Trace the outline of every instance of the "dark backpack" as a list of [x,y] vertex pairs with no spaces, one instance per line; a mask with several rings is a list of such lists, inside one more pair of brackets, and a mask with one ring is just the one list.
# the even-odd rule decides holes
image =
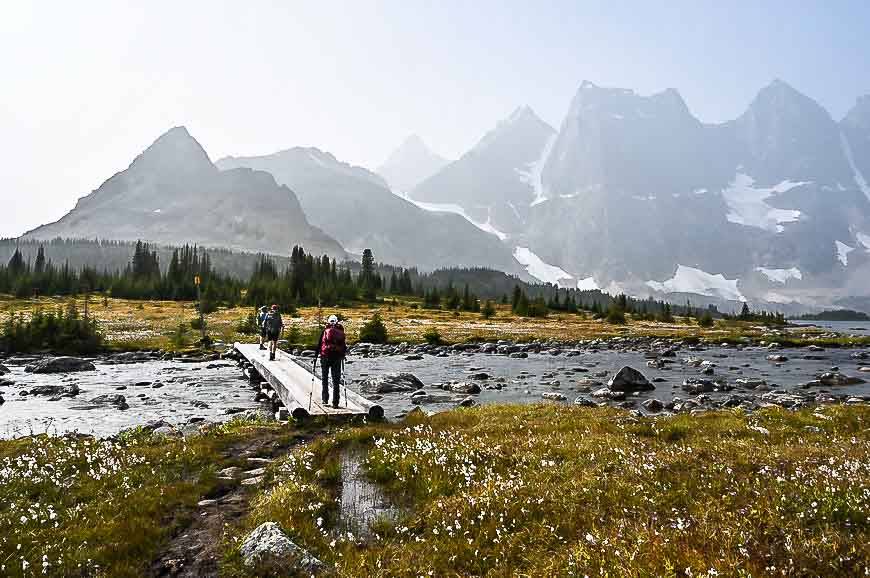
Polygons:
[[346,340],[344,330],[340,323],[332,326],[327,327],[323,335],[321,346],[320,355],[327,358],[343,357],[346,352]]
[[279,332],[282,326],[282,322],[280,314],[276,312],[269,312],[266,316],[263,322],[263,326],[265,330],[269,333],[274,334]]

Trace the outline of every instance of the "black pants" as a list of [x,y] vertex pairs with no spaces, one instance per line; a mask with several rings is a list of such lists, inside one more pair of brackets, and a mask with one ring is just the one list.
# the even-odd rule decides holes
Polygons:
[[321,358],[322,378],[322,399],[324,404],[329,404],[329,376],[331,372],[333,387],[333,405],[338,405],[340,398],[340,390],[342,363],[342,358]]

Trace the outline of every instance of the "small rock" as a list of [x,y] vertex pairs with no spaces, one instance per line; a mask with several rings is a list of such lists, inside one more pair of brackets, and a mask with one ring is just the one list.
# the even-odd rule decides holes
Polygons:
[[460,401],[458,405],[461,407],[469,407],[473,406],[476,403],[473,397],[467,397]]
[[127,410],[129,407],[124,396],[119,394],[105,394],[92,398],[90,401],[91,404],[113,406],[119,410]]
[[656,399],[648,399],[642,403],[642,406],[649,411],[655,413],[659,412],[664,408],[664,404],[660,400]]
[[563,394],[558,392],[545,392],[540,395],[544,399],[554,401],[566,401],[567,397]]
[[200,507],[209,507],[217,505],[218,501],[214,499],[204,499],[200,501],[196,504]]
[[508,354],[510,358],[519,359],[523,359],[528,358],[528,353],[520,351],[521,352],[516,352]]
[[411,354],[413,355],[409,355],[404,358],[407,361],[418,361],[423,359],[423,355],[417,354]]
[[588,399],[582,396],[578,396],[573,403],[578,406],[585,407],[595,407],[598,405],[593,401]]
[[841,373],[832,371],[833,372],[826,372],[817,377],[819,383],[825,386],[844,386],[864,383],[865,380],[855,377],[848,376]]
[[786,356],[777,354],[772,354],[774,355],[768,355],[766,358],[768,361],[778,363],[782,363],[788,361],[788,359]]

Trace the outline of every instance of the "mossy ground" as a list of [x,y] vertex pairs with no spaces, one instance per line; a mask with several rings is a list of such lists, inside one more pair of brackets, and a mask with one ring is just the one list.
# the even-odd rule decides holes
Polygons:
[[[293,337],[298,344],[314,344],[325,317],[336,312],[344,319],[349,339],[355,342],[360,329],[376,312],[380,313],[387,327],[390,341],[425,342],[427,332],[435,329],[444,343],[507,339],[526,341],[535,339],[576,340],[596,338],[650,336],[705,339],[714,342],[739,342],[745,339],[771,340],[798,345],[812,343],[827,346],[870,344],[870,339],[824,336],[822,331],[805,328],[795,331],[777,331],[757,324],[737,321],[717,321],[712,328],[700,328],[693,319],[679,319],[673,323],[634,320],[629,316],[627,325],[615,325],[591,318],[591,314],[552,313],[546,318],[524,318],[513,314],[508,306],[497,305],[495,317],[486,320],[478,313],[422,309],[413,301],[395,300],[377,304],[325,309],[310,307],[300,308],[296,317],[284,316],[287,327],[284,337]],[[115,349],[157,349],[176,350],[191,346],[201,335],[189,325],[198,318],[194,302],[123,300],[90,296],[88,310],[99,322],[105,334],[108,346]],[[253,309],[247,307],[223,308],[206,316],[208,334],[212,339],[228,343],[254,340],[255,336],[239,333],[239,325]],[[46,309],[65,306],[71,298],[0,299],[0,317],[12,311],[26,313],[40,307]],[[180,343],[175,336],[180,323],[185,329]],[[76,298],[80,310],[84,308],[84,299]]]

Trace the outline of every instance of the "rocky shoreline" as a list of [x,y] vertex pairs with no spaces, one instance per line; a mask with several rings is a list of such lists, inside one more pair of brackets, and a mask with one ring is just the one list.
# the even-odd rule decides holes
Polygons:
[[[692,413],[731,408],[753,411],[772,405],[793,409],[824,404],[857,404],[870,402],[870,388],[861,387],[870,376],[870,352],[862,348],[835,348],[830,350],[814,345],[797,348],[784,348],[774,341],[758,344],[705,343],[692,340],[645,337],[618,337],[577,341],[500,341],[444,345],[430,344],[354,344],[349,351],[349,362],[362,364],[374,360],[385,359],[401,369],[370,374],[363,372],[352,380],[355,389],[373,400],[384,400],[394,410],[388,417],[401,418],[416,407],[437,411],[485,403],[536,402],[572,403],[581,406],[611,405],[643,415]],[[105,367],[164,362],[174,363],[169,381],[185,381],[187,363],[191,371],[214,370],[242,365],[232,347],[223,346],[221,351],[178,353],[162,351],[135,351],[88,357],[15,356],[0,358],[0,406],[12,396],[36,396],[51,401],[75,398],[83,392],[73,376],[95,371],[95,365]],[[158,389],[167,383],[151,379],[113,386],[114,393],[101,392],[68,408],[78,410],[105,408],[127,411],[132,403],[123,393],[128,387]],[[783,387],[773,380],[759,376],[758,369],[728,358],[735,355],[750,356],[752,360],[787,372],[805,362],[821,368],[808,379]],[[421,379],[414,373],[418,363],[429,364],[447,358],[462,366],[462,379],[436,378]],[[54,374],[52,382],[17,389],[11,368],[23,367],[25,374]],[[207,419],[194,416],[183,427],[152,419],[142,423],[163,433],[200,425]],[[644,361],[602,369],[601,356],[612,356],[614,361],[627,354]],[[268,405],[257,415],[274,414],[275,400],[256,389],[251,399]],[[486,369],[485,358],[513,364],[505,373]],[[855,368],[843,369],[837,365],[822,366],[834,351],[842,366],[844,359]],[[516,369],[540,364],[563,364],[537,373]],[[301,358],[313,358],[314,350],[298,348],[290,352]],[[208,401],[187,401],[195,407],[208,407]],[[151,403],[147,394],[137,393],[137,397]],[[502,399],[491,395],[506,392]]]

